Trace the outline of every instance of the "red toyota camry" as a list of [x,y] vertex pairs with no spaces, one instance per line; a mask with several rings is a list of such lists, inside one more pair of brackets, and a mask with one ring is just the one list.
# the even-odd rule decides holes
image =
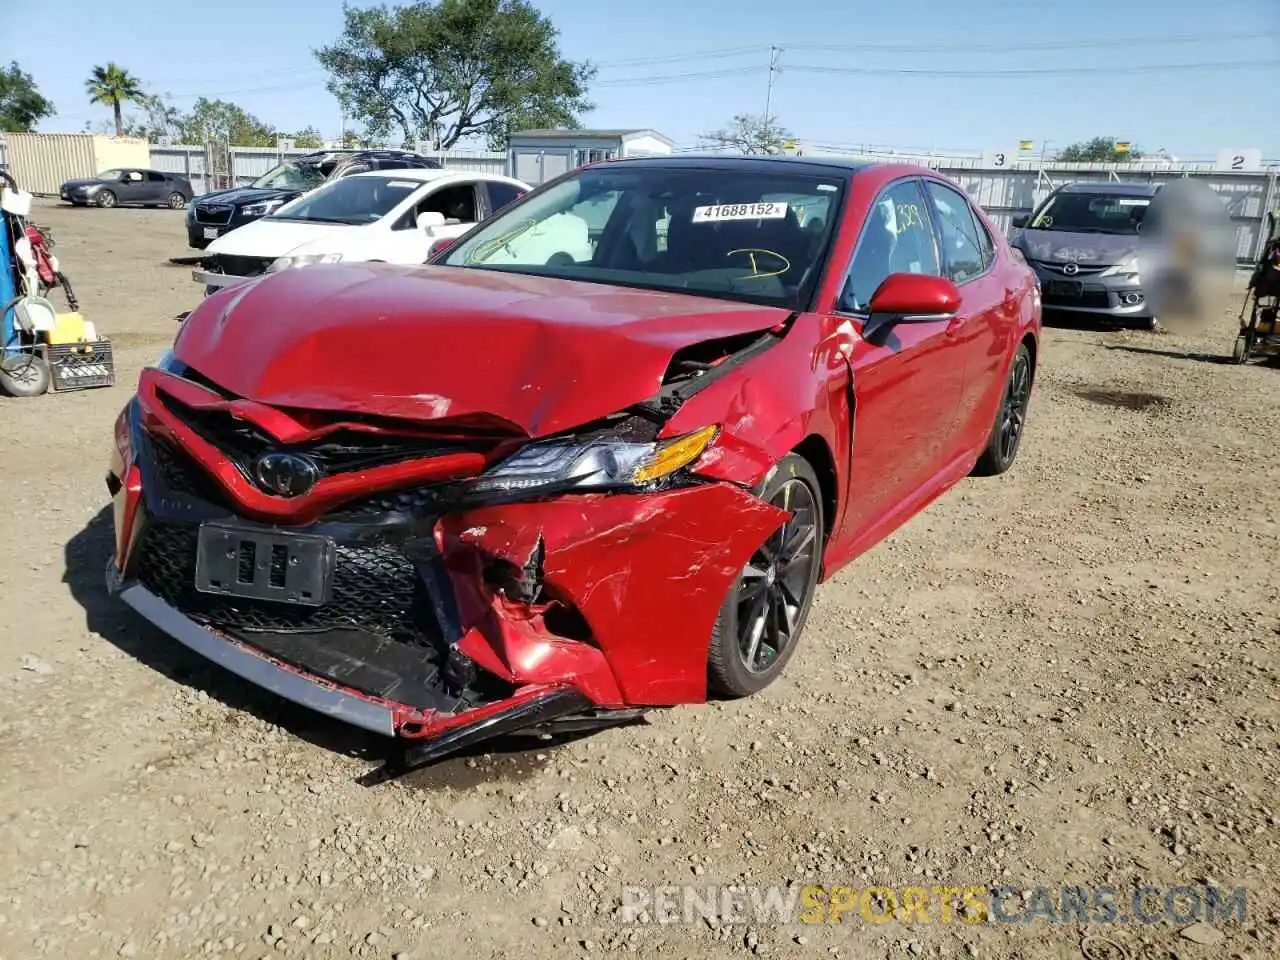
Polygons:
[[142,373],[136,394],[118,419],[110,477],[117,544],[108,579],[123,601],[174,638],[248,681],[335,717],[406,741],[404,763],[423,762],[479,739],[519,729],[607,723],[648,708],[756,693],[774,680],[797,649],[816,584],[882,539],[965,475],[1007,471],[1019,451],[1035,369],[1041,307],[1034,274],[956,184],[923,168],[822,160],[682,157],[624,160],[586,167],[545,185],[474,229],[419,269],[370,264],[312,266],[268,276],[208,297],[185,321],[170,354]]

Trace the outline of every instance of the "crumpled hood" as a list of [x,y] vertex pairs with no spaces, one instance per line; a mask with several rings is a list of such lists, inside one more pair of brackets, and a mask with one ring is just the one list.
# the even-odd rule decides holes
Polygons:
[[1023,229],[1014,243],[1028,259],[1051,263],[1076,262],[1081,264],[1112,265],[1119,263],[1137,254],[1139,247],[1139,237],[1135,235],[1123,235]]
[[655,396],[672,355],[681,348],[708,340],[766,330],[788,317],[788,310],[691,296],[475,269],[432,266],[407,269],[381,264],[302,267],[263,277],[210,296],[185,320],[174,346],[174,356],[232,394],[275,406],[443,422],[499,424],[529,436],[543,436],[586,423]]

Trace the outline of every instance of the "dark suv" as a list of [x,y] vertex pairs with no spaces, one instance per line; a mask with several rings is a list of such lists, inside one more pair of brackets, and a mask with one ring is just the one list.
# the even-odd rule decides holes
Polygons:
[[266,215],[285,203],[331,180],[366,171],[413,168],[440,168],[440,162],[409,151],[385,149],[319,151],[287,160],[248,185],[203,194],[190,204],[186,222],[190,247],[203,250],[214,239],[242,225]]

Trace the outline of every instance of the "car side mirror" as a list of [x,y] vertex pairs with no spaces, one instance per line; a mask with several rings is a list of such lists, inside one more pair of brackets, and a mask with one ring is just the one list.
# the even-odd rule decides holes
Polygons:
[[1026,227],[1030,219],[1029,215],[1017,215],[1012,218],[1011,222],[1011,226],[1016,229],[1021,229]]
[[436,228],[444,226],[447,220],[442,213],[431,211],[426,211],[418,214],[415,222],[418,229],[424,231],[429,236],[433,233]]
[[868,309],[869,316],[863,327],[863,338],[870,340],[899,324],[932,322],[950,319],[960,309],[961,295],[957,286],[948,278],[928,274],[896,273],[887,277],[872,295]]

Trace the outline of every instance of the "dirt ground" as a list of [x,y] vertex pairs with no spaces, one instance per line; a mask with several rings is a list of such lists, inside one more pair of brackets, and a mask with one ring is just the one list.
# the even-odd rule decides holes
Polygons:
[[[166,257],[187,253],[180,213],[138,210],[73,210],[40,204],[35,220],[50,226],[86,313],[117,345],[117,387],[0,404],[0,470],[8,503],[0,581],[0,957],[435,957],[694,956],[1067,958],[1152,960],[1280,957],[1278,694],[1280,369],[1228,364],[1234,318],[1199,337],[1049,327],[1019,464],[1003,479],[969,480],[821,589],[802,646],[782,680],[753,700],[657,712],[649,722],[550,745],[516,741],[387,782],[370,782],[385,744],[255,691],[187,652],[105,597],[101,573],[111,541],[104,476],[112,425],[142,366],[161,354],[200,289]],[[1179,924],[869,923],[855,911],[839,924],[627,924],[617,911],[626,885],[749,884],[1058,886],[1211,884],[1247,890],[1247,915],[1211,930]]]

